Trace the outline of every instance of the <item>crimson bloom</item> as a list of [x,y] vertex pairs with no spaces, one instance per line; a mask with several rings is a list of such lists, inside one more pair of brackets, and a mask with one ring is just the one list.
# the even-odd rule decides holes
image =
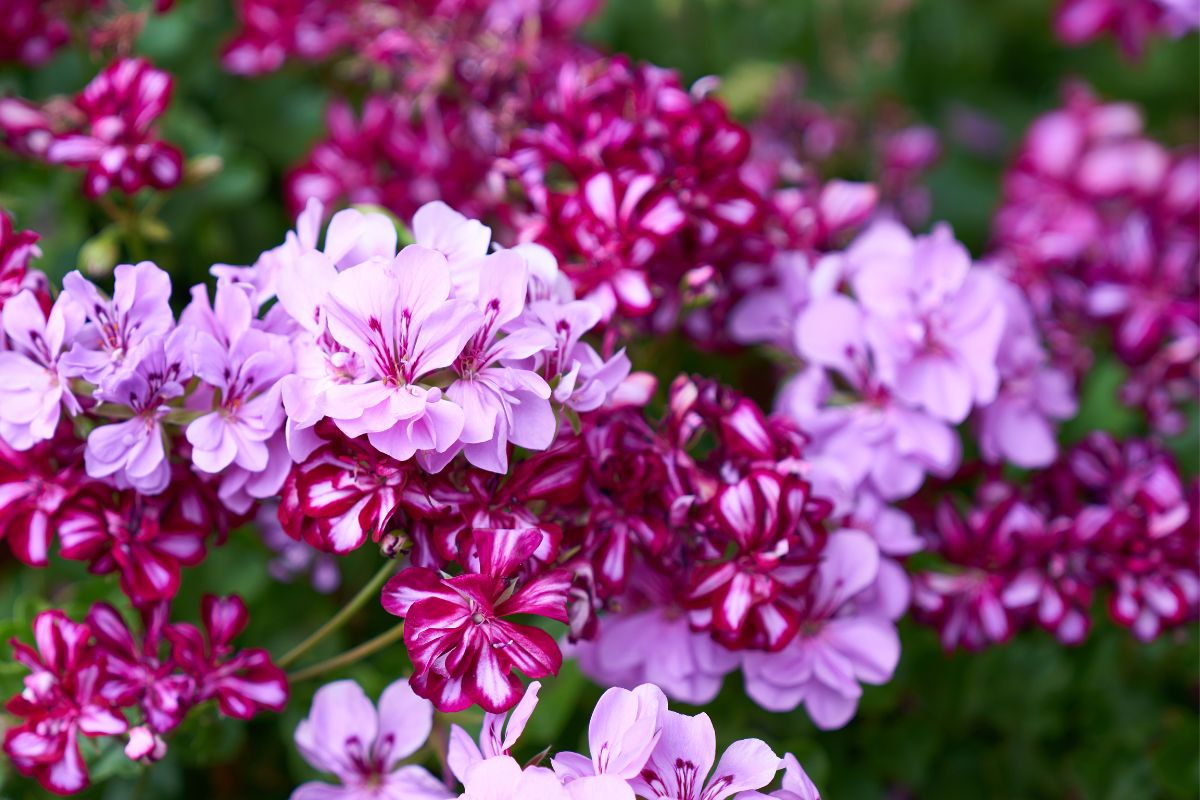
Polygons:
[[156,497],[146,497],[131,491],[123,492],[114,504],[109,488],[98,485],[62,508],[56,518],[63,558],[90,561],[89,570],[97,574],[120,573],[122,591],[137,605],[172,598],[178,590],[182,565],[197,565],[204,557],[208,529],[187,518],[181,513],[171,513],[167,504]]
[[204,633],[194,626],[186,623],[176,623],[167,627],[165,633],[172,646],[172,656],[177,665],[196,683],[195,703],[215,698],[219,711],[224,715],[242,720],[251,719],[260,710],[283,711],[290,693],[284,671],[274,664],[265,649],[253,648],[237,651],[230,644],[244,629],[249,621],[249,615],[244,602],[238,596],[221,597],[205,595],[201,608]]
[[177,148],[158,139],[152,126],[169,104],[173,82],[171,76],[141,59],[125,59],[114,61],[92,80],[75,101],[87,124],[77,132],[57,137],[45,154],[48,161],[87,169],[83,190],[88,197],[99,197],[114,187],[131,195],[147,185],[161,190],[175,186],[182,177],[182,154]]
[[550,570],[513,590],[510,581],[524,561],[533,555],[545,537],[537,529],[517,530],[478,529],[473,534],[479,557],[479,571],[448,578],[424,567],[411,567],[390,579],[383,591],[383,607],[390,613],[405,618],[404,638],[415,668],[409,684],[421,696],[431,700],[442,712],[460,711],[476,703],[494,714],[509,709],[522,696],[523,688],[513,669],[519,669],[532,679],[557,674],[563,658],[553,637],[541,629],[503,619],[515,614],[532,614],[565,623],[567,593],[571,580],[567,571]]
[[128,723],[99,691],[103,668],[96,662],[89,626],[72,622],[60,610],[41,612],[34,620],[35,649],[16,640],[12,641],[14,659],[32,671],[25,679],[25,690],[7,702],[7,711],[25,721],[5,731],[4,749],[22,774],[33,777],[46,789],[57,794],[69,794],[82,790],[88,783],[87,771],[80,752],[77,735],[81,733],[90,737],[122,734]]

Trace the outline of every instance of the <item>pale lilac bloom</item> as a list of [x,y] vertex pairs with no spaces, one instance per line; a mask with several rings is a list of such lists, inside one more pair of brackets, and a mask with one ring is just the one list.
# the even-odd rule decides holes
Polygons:
[[279,305],[304,331],[293,338],[294,372],[280,381],[282,399],[287,415],[285,427],[288,450],[296,461],[304,460],[322,441],[310,429],[325,416],[324,401],[327,390],[336,385],[348,385],[366,379],[367,373],[362,360],[336,341],[328,332],[324,304],[338,272],[334,264],[323,252],[310,251],[284,268],[285,278],[277,286]]
[[95,397],[103,402],[129,408],[133,415],[128,421],[98,426],[88,436],[85,457],[86,472],[93,478],[110,478],[118,488],[131,487],[144,494],[158,494],[168,486],[170,475],[161,420],[169,411],[167,401],[184,395],[184,387],[191,376],[189,352],[193,330],[177,328],[167,336],[145,339],[123,359],[122,367],[111,375],[102,387],[97,389]]
[[[602,316],[601,308],[589,300],[544,300],[531,300],[527,313],[519,320],[522,324],[545,331],[551,342],[539,360],[547,381],[555,383],[553,395],[555,402],[583,413],[597,409],[612,397],[630,373],[631,364],[623,348],[606,360],[590,345],[581,341],[582,336],[598,324]],[[531,281],[531,298],[535,288]]]
[[876,221],[846,252],[847,270],[862,316],[866,340],[870,345],[876,375],[897,397],[953,424],[964,421],[974,404],[987,404],[995,398],[999,384],[996,357],[1004,327],[1004,307],[998,302],[999,278],[987,270],[973,269],[969,252],[955,240],[948,226],[938,224],[930,235],[913,238],[898,222]]
[[715,699],[727,674],[737,669],[740,656],[714,641],[710,635],[691,630],[686,614],[679,610],[664,606],[626,613],[611,614],[601,617],[595,639],[578,642],[569,650],[577,659],[582,672],[600,684],[632,688],[645,683],[657,685],[671,698],[694,705],[703,705]]
[[464,792],[459,796],[460,800],[634,800],[634,793],[627,782],[615,776],[603,775],[583,778],[564,785],[551,770],[535,766],[522,769],[515,759],[509,756],[497,756],[476,763],[468,771],[464,781]]
[[663,716],[667,709],[667,700],[661,689],[651,684],[644,684],[631,691],[617,687],[609,688],[597,703],[590,720],[588,734],[590,757],[575,752],[560,752],[552,759],[552,767],[561,779],[568,782],[582,777],[610,774],[630,781],[639,775],[662,735]]
[[869,604],[861,604],[863,592],[876,586],[880,568],[879,550],[867,534],[843,529],[831,535],[813,589],[813,598],[800,634],[785,648],[777,653],[747,652],[743,655],[743,669],[747,694],[768,711],[787,712],[802,704],[817,727],[827,730],[844,726],[854,714],[862,692],[860,683],[879,684],[889,681],[899,660],[900,643],[893,621],[875,609],[889,606],[868,595]]
[[[459,439],[461,450],[469,462],[482,469],[504,474],[508,467],[508,442],[533,450],[545,450],[553,441],[556,430],[556,420],[549,401],[551,390],[543,377],[534,371],[513,365],[540,353],[555,343],[548,332],[535,327],[507,328],[507,333],[499,339],[498,334],[521,315],[525,307],[527,272],[525,261],[516,253],[505,251],[492,255],[478,279],[476,301],[483,318],[482,323],[452,365],[458,377],[446,389],[445,396],[462,408],[465,420]],[[427,453],[423,463],[436,472],[460,450],[459,446],[433,456]]]
[[376,709],[356,681],[344,680],[327,684],[317,691],[309,714],[297,727],[295,737],[297,748],[310,766],[339,778],[341,787],[314,781],[299,786],[291,795],[291,800],[446,800],[454,795],[423,767],[400,764],[424,745],[432,729],[433,705],[415,695],[404,678],[385,688]]
[[248,291],[235,283],[223,282],[218,285],[215,301],[210,311],[206,292],[199,286],[181,322],[195,327],[191,348],[193,373],[205,383],[205,395],[218,402],[211,412],[191,422],[186,429],[186,438],[192,446],[192,461],[199,470],[211,474],[221,473],[233,464],[252,474],[265,472],[270,462],[269,442],[281,427],[284,417],[278,382],[292,368],[292,353],[287,338],[255,328],[255,309]]
[[68,374],[65,369],[63,351],[73,340],[85,320],[83,314],[67,291],[62,293],[47,316],[43,311],[34,292],[26,288],[5,303],[0,321],[8,340],[7,349],[0,349],[0,438],[16,450],[27,450],[36,443],[52,437],[59,423],[63,405],[73,414],[80,409],[70,390]]
[[444,397],[441,388],[428,388],[417,383],[422,376],[452,364],[481,325],[480,313],[472,303],[450,298],[451,280],[445,256],[417,245],[406,247],[390,264],[372,260],[341,272],[332,282],[324,306],[331,339],[359,358],[365,369],[365,382],[328,385],[323,399],[324,411],[348,437],[365,434],[376,449],[399,460],[407,460],[419,451],[444,452],[458,442],[466,421],[462,408]]
[[326,231],[323,252],[335,265],[339,271],[374,259],[391,260],[397,253],[398,236],[392,219],[385,214],[375,212],[367,213],[352,208],[339,211],[333,215]]
[[811,367],[785,382],[776,401],[777,411],[797,421],[812,439],[804,455],[810,467],[809,477],[819,493],[839,501],[839,510],[850,510],[864,482],[883,499],[890,501],[909,497],[921,486],[927,472],[946,478],[958,467],[961,455],[959,437],[948,423],[900,402],[877,387],[864,386],[864,398],[858,402],[841,405],[834,403],[834,388],[827,372],[819,367]]
[[663,712],[661,736],[639,776],[631,782],[638,796],[653,800],[723,800],[739,793],[760,789],[772,781],[781,765],[781,760],[764,741],[756,739],[743,739],[730,744],[713,770],[716,752],[715,731],[708,714],[689,716],[668,710]]
[[727,325],[730,336],[734,341],[743,344],[769,343],[786,350],[792,349],[796,320],[810,298],[811,262],[808,254],[801,251],[786,251],[775,256],[769,266],[745,265],[735,269],[732,278],[734,286],[746,286],[746,294],[731,311]]
[[412,229],[415,244],[443,253],[447,260],[456,297],[473,299],[479,290],[479,278],[489,269],[483,263],[488,255],[491,239],[491,230],[480,222],[466,217],[441,201],[434,201],[421,206],[414,215]]
[[925,548],[924,540],[916,532],[914,522],[908,514],[888,504],[866,485],[857,494],[855,505],[849,517],[850,527],[869,533],[878,545],[881,554],[889,556],[908,556]]
[[120,264],[114,271],[114,294],[110,300],[76,270],[68,274],[62,279],[64,288],[80,307],[88,319],[63,362],[69,373],[99,385],[113,375],[133,349],[148,339],[164,337],[174,328],[175,320],[170,305],[171,284],[169,275],[151,262],[141,262],[136,265]]
[[1070,375],[1051,365],[1041,342],[1031,308],[1018,287],[1003,280],[1001,299],[1006,309],[1006,326],[998,356],[1001,385],[996,400],[979,411],[979,444],[983,457],[990,462],[1006,461],[1023,468],[1045,467],[1052,463],[1058,453],[1056,423],[1073,417],[1078,409]]

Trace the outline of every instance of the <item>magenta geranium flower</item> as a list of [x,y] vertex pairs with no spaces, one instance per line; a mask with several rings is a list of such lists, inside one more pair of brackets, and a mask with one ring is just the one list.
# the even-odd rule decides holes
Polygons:
[[35,648],[13,640],[14,658],[31,671],[25,679],[25,690],[8,701],[7,710],[24,721],[8,729],[4,736],[4,749],[20,773],[34,777],[46,789],[57,794],[71,794],[87,787],[88,776],[78,743],[79,733],[90,737],[119,735],[127,729],[127,722],[100,692],[101,666],[95,662],[89,627],[71,621],[59,610],[41,612],[34,620]]
[[178,591],[182,566],[198,564],[204,557],[208,528],[167,512],[163,499],[142,497],[131,491],[124,492],[115,503],[107,487],[95,486],[63,507],[55,519],[64,558],[89,562],[89,569],[98,574],[119,573],[123,592],[136,603],[142,604],[171,599]]
[[446,578],[427,568],[411,567],[390,579],[383,592],[384,609],[405,619],[404,639],[416,669],[410,683],[416,692],[444,711],[459,711],[475,703],[495,714],[512,706],[521,697],[521,685],[513,671],[518,669],[530,678],[543,678],[558,672],[563,658],[553,638],[543,630],[504,619],[512,614],[532,614],[565,623],[569,573],[552,570],[512,590],[506,582],[543,542],[538,530],[475,530],[474,539],[479,555],[479,571]]

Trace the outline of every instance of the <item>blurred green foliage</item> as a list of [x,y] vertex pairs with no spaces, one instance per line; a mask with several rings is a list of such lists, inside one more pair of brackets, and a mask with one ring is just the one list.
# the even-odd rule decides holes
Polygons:
[[[1172,144],[1196,141],[1198,38],[1154,43],[1143,63],[1128,64],[1109,40],[1081,49],[1062,48],[1051,38],[1051,0],[612,0],[587,34],[598,46],[681,70],[688,81],[710,73],[724,77],[724,95],[741,116],[751,117],[784,64],[804,67],[810,97],[827,105],[932,124],[945,133],[946,156],[932,175],[933,217],[949,220],[977,253],[983,250],[1005,160],[1030,119],[1055,105],[1064,79],[1087,79],[1103,95],[1141,104],[1154,134]],[[754,735],[797,754],[827,798],[1093,798],[1195,798],[1200,777],[1196,630],[1181,632],[1146,647],[1102,623],[1087,644],[1071,649],[1038,632],[978,655],[944,655],[931,631],[906,624],[901,668],[892,684],[867,688],[859,714],[844,731],[817,732],[802,713],[770,715],[748,702],[735,675],[708,711],[723,743]],[[280,240],[290,223],[282,202],[282,173],[321,135],[323,110],[330,95],[346,91],[323,69],[294,65],[264,79],[246,80],[223,73],[213,56],[234,25],[228,2],[178,0],[176,11],[150,22],[139,43],[140,52],[176,75],[175,99],[162,127],[191,157],[218,156],[223,166],[213,177],[173,192],[158,213],[170,236],[143,235],[146,254],[177,276],[177,287],[202,279],[213,262],[245,263]],[[295,753],[290,738],[318,683],[297,685],[289,711],[244,725],[220,720],[212,708],[193,716],[173,739],[167,759],[149,771],[129,763],[116,747],[93,760],[93,778],[112,777],[87,795],[106,800],[283,798],[301,781],[316,777]],[[186,572],[175,613],[195,619],[202,592],[241,593],[253,611],[243,641],[281,654],[328,618],[376,568],[370,549],[343,560],[344,589],[326,598],[304,584],[279,584],[264,571],[269,554],[252,530],[239,530],[199,568]],[[79,176],[0,157],[0,204],[43,235],[43,267],[55,278],[86,262],[134,258],[128,238],[79,193]],[[97,598],[122,605],[113,580],[90,577],[78,563],[58,563],[49,571],[28,570],[10,560],[0,563],[0,638],[27,637],[32,616],[46,606],[62,607],[78,619]],[[547,746],[584,746],[589,712],[600,692],[569,665],[549,683],[517,755],[531,757]],[[42,70],[0,69],[0,91],[36,98],[77,91],[99,67],[66,52]],[[674,341],[640,352],[640,365],[665,372],[674,367],[716,372],[768,398],[770,372],[754,358],[721,366]],[[1081,417],[1064,432],[1072,440],[1097,427],[1129,433],[1138,425],[1112,399],[1121,372],[1103,364],[1085,390]],[[373,605],[307,657],[309,661],[334,654],[388,627],[393,619]],[[402,648],[393,648],[336,675],[357,678],[372,696],[408,667]],[[993,121],[1003,138],[995,152],[978,153],[954,133],[965,112]],[[0,764],[0,799],[44,796]],[[18,692],[24,670],[7,660],[0,663],[0,695]],[[1196,473],[1196,425],[1175,447]]]

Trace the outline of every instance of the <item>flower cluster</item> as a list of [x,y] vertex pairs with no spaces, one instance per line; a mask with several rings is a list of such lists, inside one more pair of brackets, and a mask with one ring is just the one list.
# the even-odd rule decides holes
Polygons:
[[1036,624],[1052,633],[1065,644],[1081,643],[1091,629],[1093,598],[1105,592],[1112,620],[1130,629],[1139,640],[1149,641],[1168,628],[1192,623],[1200,617],[1200,531],[1197,522],[1198,486],[1186,487],[1172,458],[1159,448],[1136,439],[1122,443],[1097,432],[1063,455],[1060,461],[1022,486],[990,478],[977,490],[974,506],[961,515],[948,497],[922,515],[933,549],[951,568],[915,574],[913,602],[916,618],[939,628],[944,647],[976,649],[1007,640],[1019,629]]
[[[200,285],[177,321],[170,308],[171,279],[151,262],[117,266],[111,299],[75,271],[53,302],[44,288],[23,288],[3,305],[0,362],[8,380],[0,392],[0,474],[9,490],[0,518],[13,550],[27,563],[44,565],[57,529],[63,558],[87,560],[96,573],[119,572],[127,594],[138,604],[171,598],[178,587],[180,566],[201,560],[208,535],[249,514],[257,503],[284,495],[280,515],[289,534],[341,554],[385,533],[384,524],[402,498],[406,474],[438,472],[457,457],[485,471],[506,473],[512,446],[543,451],[555,441],[559,415],[594,410],[616,392],[630,370],[623,352],[603,357],[580,337],[599,321],[599,308],[573,298],[547,252],[534,245],[488,254],[489,231],[438,203],[423,208],[413,224],[419,242],[396,253],[396,230],[387,216],[347,211],[334,215],[322,249],[316,246],[322,210],[313,204],[286,242],[249,267],[222,266],[214,298]],[[14,255],[26,253],[28,237],[14,241]],[[332,523],[356,505],[349,525]],[[13,275],[23,270],[22,258],[13,258]]]
[[223,64],[229,71],[249,76],[275,71],[289,58],[320,62],[336,56],[362,59],[364,67],[386,68],[409,93],[419,94],[443,81],[460,79],[463,73],[473,73],[468,80],[478,80],[481,74],[513,69],[511,61],[532,57],[540,36],[557,37],[573,31],[594,12],[598,0],[535,0],[531,3],[494,4],[477,0],[456,0],[450,3],[414,3],[403,0],[320,0],[311,3],[294,0],[240,0],[236,4],[241,27],[223,53]]
[[[310,50],[309,58],[339,55],[343,70],[375,76],[371,84],[391,87],[368,94],[357,115],[345,100],[332,102],[327,113],[328,136],[288,175],[288,201],[297,212],[313,196],[329,205],[343,200],[381,205],[406,218],[424,203],[438,199],[479,218],[494,211],[502,196],[503,178],[493,167],[517,132],[527,125],[534,96],[564,62],[588,51],[571,40],[571,33],[594,11],[594,0],[546,0],[517,4],[466,2],[432,4],[370,0],[307,3],[246,1],[241,5],[247,26],[226,53],[226,65],[236,71],[258,71],[282,59],[285,51]],[[296,47],[280,44],[294,39]]]
[[649,65],[633,65],[621,58],[575,60],[555,72],[554,81],[534,102],[527,125],[504,158],[503,169],[514,176],[524,197],[512,199],[504,210],[520,239],[542,242],[555,253],[578,291],[602,304],[606,316],[642,317],[658,309],[660,327],[673,322],[683,301],[680,282],[727,270],[761,246],[764,204],[760,195],[741,175],[751,146],[748,132],[731,120],[722,103],[706,95],[704,83],[687,92],[676,73]]
[[[576,524],[584,565],[575,581],[594,607],[609,612],[595,620],[582,616],[590,604],[576,603],[571,624],[591,638],[574,646],[584,672],[604,683],[629,686],[650,680],[675,698],[699,705],[714,699],[725,675],[741,666],[749,696],[766,708],[782,712],[803,704],[815,723],[824,728],[841,727],[852,717],[864,684],[889,681],[900,654],[894,623],[908,605],[908,585],[899,566],[882,556],[873,537],[831,516],[832,504],[814,493],[804,437],[784,417],[765,417],[750,400],[710,382],[680,378],[672,385],[668,416],[657,430],[626,411],[595,422],[579,441],[593,462],[579,495],[588,517]],[[814,669],[815,662],[835,667]]]
[[[340,788],[316,781],[297,787],[291,800],[313,800],[335,794],[348,800],[369,800],[383,793],[397,800],[595,800],[723,800],[737,795],[792,800],[819,800],[820,795],[792,754],[779,758],[763,740],[736,740],[717,760],[714,726],[707,714],[688,716],[668,709],[666,696],[655,686],[647,683],[632,690],[613,688],[604,693],[591,714],[588,739],[590,753],[558,752],[547,767],[535,763],[522,767],[512,754],[537,705],[540,684],[532,682],[511,714],[485,714],[478,743],[458,725],[452,725],[445,760],[451,774],[444,783],[418,764],[403,764],[426,744],[433,727],[433,705],[417,696],[403,678],[384,689],[376,708],[357,683],[348,680],[327,684],[316,693],[309,716],[296,728],[295,739],[299,752],[314,768],[338,777]],[[782,787],[769,795],[758,792],[771,784],[783,769]],[[451,776],[463,786],[461,795],[449,782]]]
[[0,98],[0,140],[20,155],[85,171],[84,192],[88,197],[98,197],[115,188],[130,195],[145,187],[168,189],[179,183],[184,168],[181,150],[157,137],[155,123],[169,105],[173,81],[169,75],[139,58],[119,58],[100,71],[78,96],[68,101],[52,100],[39,106],[20,98]]
[[730,333],[737,342],[768,342],[797,358],[799,370],[782,388],[776,404],[812,438],[806,453],[818,489],[837,501],[839,512],[875,520],[884,512],[897,541],[880,545],[897,556],[912,552],[911,537],[896,529],[897,516],[880,505],[913,495],[928,474],[949,477],[960,464],[960,444],[954,428],[975,412],[982,454],[989,461],[1007,460],[1024,467],[1046,466],[1056,457],[1055,422],[1074,415],[1075,405],[1070,377],[1052,366],[1029,307],[1020,291],[989,266],[977,265],[944,225],[925,236],[914,237],[898,223],[882,220],[874,223],[844,250],[815,259],[801,252],[775,261],[775,283],[748,293],[729,317]]
[[994,220],[998,264],[1029,296],[1040,325],[1048,332],[1058,361],[1080,371],[1089,366],[1092,339],[1111,333],[1112,349],[1132,373],[1121,395],[1125,403],[1143,409],[1155,429],[1172,435],[1186,427],[1185,407],[1200,393],[1200,375],[1196,367],[1200,346],[1200,155],[1193,150],[1174,154],[1144,135],[1138,109],[1123,103],[1102,104],[1085,87],[1073,86],[1067,89],[1065,107],[1042,116],[1029,129],[1018,157],[1006,177],[1003,203]]
[[[6,4],[4,17],[0,21],[0,62],[18,62],[28,67],[41,66],[71,39],[73,25],[87,32],[87,43],[92,49],[99,50],[110,46],[125,47],[135,39],[149,12],[128,10],[125,3],[111,0],[10,0]],[[166,12],[173,4],[173,0],[156,0],[152,5],[154,12]]]
[[1056,12],[1055,31],[1063,42],[1076,46],[1107,34],[1114,36],[1127,56],[1135,58],[1143,53],[1148,39],[1156,33],[1176,38],[1200,28],[1200,7],[1190,0],[1062,0]]
[[74,793],[88,786],[88,770],[79,746],[79,737],[127,737],[124,751],[130,760],[149,761],[160,759],[167,750],[162,736],[177,727],[195,706],[213,699],[222,715],[248,720],[261,710],[282,711],[288,699],[288,687],[282,672],[262,649],[237,649],[231,644],[249,622],[246,607],[240,598],[205,596],[202,607],[203,630],[188,623],[170,623],[168,603],[152,604],[141,609],[142,630],[136,635],[112,605],[94,604],[83,623],[76,623],[59,610],[41,612],[33,622],[35,647],[13,640],[14,659],[29,670],[22,691],[7,702],[7,711],[21,721],[4,732],[4,750],[20,773],[34,777],[44,788],[58,794]]

